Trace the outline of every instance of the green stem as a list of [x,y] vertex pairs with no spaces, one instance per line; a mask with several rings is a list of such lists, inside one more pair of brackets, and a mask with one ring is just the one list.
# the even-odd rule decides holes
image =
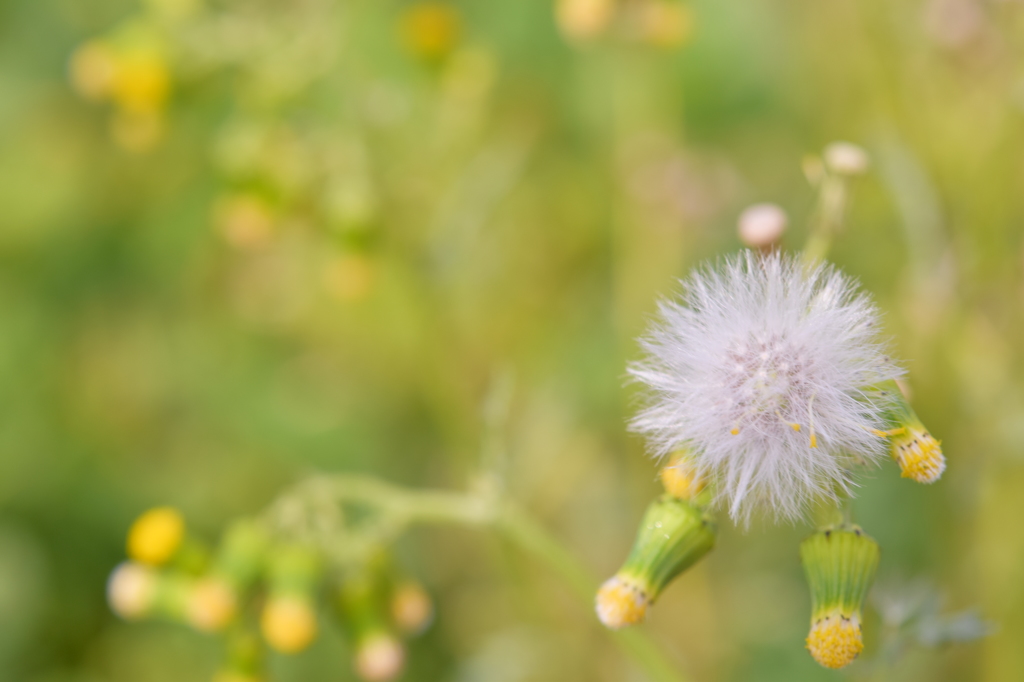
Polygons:
[[[370,476],[339,474],[330,476],[319,476],[299,485],[285,496],[301,499],[321,499],[328,497],[339,503],[366,505],[382,513],[390,522],[381,526],[388,536],[366,546],[382,544],[393,540],[407,527],[414,524],[454,524],[494,528],[523,550],[545,564],[564,581],[573,593],[590,609],[598,586],[597,581],[584,566],[538,523],[516,506],[498,499],[497,494],[486,488],[476,493],[458,493],[442,491],[414,490],[394,485]],[[607,631],[623,650],[645,671],[652,682],[686,682],[684,678],[658,647],[641,629]]]
[[847,199],[846,181],[843,177],[826,174],[821,183],[818,204],[808,237],[803,252],[804,263],[810,266],[825,258],[831,247],[834,237],[841,230]]

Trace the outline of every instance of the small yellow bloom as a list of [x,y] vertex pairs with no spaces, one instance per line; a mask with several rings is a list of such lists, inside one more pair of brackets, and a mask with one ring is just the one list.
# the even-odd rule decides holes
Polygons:
[[888,438],[892,457],[899,464],[902,477],[912,479],[920,483],[935,483],[946,469],[946,461],[939,442],[928,431],[912,408],[898,385],[895,381],[889,381],[874,387],[874,394],[878,400],[888,403],[887,430],[875,432],[877,436]]
[[407,48],[415,54],[426,59],[437,59],[445,56],[457,45],[461,32],[461,18],[455,7],[445,2],[433,1],[423,1],[410,6],[406,11],[402,21],[402,37]]
[[131,112],[147,112],[162,109],[170,93],[170,74],[166,62],[158,51],[149,49],[134,49],[123,53],[117,58],[116,76],[113,83],[112,92],[113,99],[123,110]]
[[596,603],[596,609],[599,620],[607,627],[611,629],[618,629],[642,622],[645,618],[650,601],[644,586],[626,576],[616,575],[603,583],[597,594]]
[[649,0],[640,7],[640,29],[643,40],[653,46],[665,49],[674,49],[682,46],[689,40],[693,29],[693,19],[692,14],[688,7],[679,0]]
[[114,50],[105,42],[94,40],[86,43],[77,48],[72,55],[69,64],[69,74],[72,86],[83,97],[93,100],[101,100],[111,96],[117,75],[117,59]]
[[312,603],[307,598],[287,595],[269,598],[264,608],[260,620],[261,632],[270,646],[283,653],[296,653],[308,647],[316,637],[318,628],[316,616]]
[[918,423],[906,427],[904,433],[891,436],[891,452],[901,469],[901,477],[910,478],[920,483],[934,483],[940,478],[946,467],[946,462],[939,442]]
[[814,622],[806,641],[807,648],[816,662],[825,667],[833,669],[843,668],[853,662],[863,650],[863,641],[860,620],[856,614],[847,617],[837,610],[827,615],[822,616]]
[[141,515],[132,525],[128,533],[127,550],[129,557],[141,563],[156,566],[164,564],[172,558],[182,544],[185,532],[184,520],[179,511],[171,507],[158,507],[150,510]]
[[615,0],[558,0],[555,11],[556,23],[562,34],[568,39],[574,41],[583,41],[595,38],[605,31],[613,18],[615,7]]

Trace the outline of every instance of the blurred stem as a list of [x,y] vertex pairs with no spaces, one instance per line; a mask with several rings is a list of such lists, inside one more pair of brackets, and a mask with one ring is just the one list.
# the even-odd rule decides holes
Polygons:
[[[352,547],[363,553],[391,542],[408,527],[415,524],[454,524],[493,528],[525,552],[545,564],[558,575],[587,608],[591,609],[598,582],[583,565],[538,523],[515,505],[500,498],[497,486],[487,479],[468,493],[408,489],[365,475],[336,474],[328,476],[315,476],[283,496],[282,501],[308,501],[313,508],[328,497],[336,503],[370,507],[384,518],[383,522],[373,527],[374,536],[371,542],[354,542],[351,535],[327,537],[324,549],[329,555],[352,561]],[[646,673],[653,682],[685,682],[685,678],[641,629],[606,631],[618,644]],[[279,503],[272,506],[271,513],[278,507],[287,508],[292,505]],[[334,550],[343,545],[348,550],[340,555]]]
[[805,265],[812,265],[825,258],[831,247],[834,238],[841,229],[847,201],[847,186],[845,177],[827,173],[821,179],[818,203],[803,252]]

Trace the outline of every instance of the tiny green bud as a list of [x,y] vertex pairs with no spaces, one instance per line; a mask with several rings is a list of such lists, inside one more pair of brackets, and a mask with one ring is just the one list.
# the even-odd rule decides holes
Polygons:
[[687,501],[664,495],[650,504],[645,514],[632,550],[623,566],[616,575],[603,584],[597,594],[596,609],[599,618],[606,627],[616,629],[640,622],[646,614],[647,609],[674,578],[710,551],[715,543],[715,525],[705,513]]
[[878,544],[855,525],[843,525],[817,531],[801,543],[800,554],[811,592],[812,606],[811,629],[805,643],[812,656],[822,666],[835,669],[844,667],[853,661],[862,651],[861,613],[863,601],[874,577],[879,559]]

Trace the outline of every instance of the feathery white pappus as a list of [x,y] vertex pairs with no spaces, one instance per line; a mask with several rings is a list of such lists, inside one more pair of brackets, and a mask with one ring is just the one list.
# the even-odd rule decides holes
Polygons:
[[887,356],[878,335],[879,313],[866,295],[858,292],[856,282],[829,265],[805,265],[796,258],[774,254],[763,256],[750,251],[726,259],[717,267],[705,267],[683,280],[682,298],[659,304],[660,318],[641,341],[646,357],[628,368],[632,378],[645,385],[645,408],[632,420],[631,427],[646,437],[653,454],[663,456],[680,449],[689,450],[692,466],[716,484],[718,501],[727,506],[734,520],[748,522],[754,510],[766,511],[778,519],[798,519],[811,501],[849,488],[851,464],[873,460],[886,452],[886,440],[873,432],[883,428],[883,405],[873,404],[864,389],[903,373]]

